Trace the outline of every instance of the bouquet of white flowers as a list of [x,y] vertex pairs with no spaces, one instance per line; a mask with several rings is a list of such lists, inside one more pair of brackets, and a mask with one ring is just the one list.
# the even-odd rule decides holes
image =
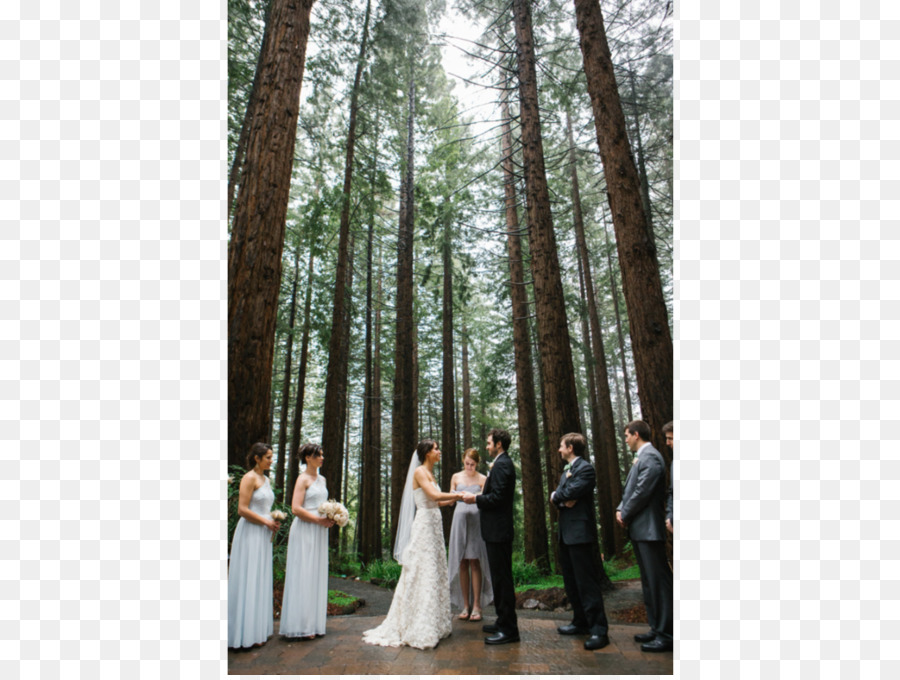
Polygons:
[[340,527],[345,527],[349,521],[349,515],[348,511],[344,505],[332,499],[331,499],[319,505],[317,510],[321,514],[333,520]]
[[[274,510],[269,514],[275,521],[280,522],[284,521],[287,517],[286,513],[282,511],[278,510]],[[273,543],[276,532],[272,532],[271,541]]]

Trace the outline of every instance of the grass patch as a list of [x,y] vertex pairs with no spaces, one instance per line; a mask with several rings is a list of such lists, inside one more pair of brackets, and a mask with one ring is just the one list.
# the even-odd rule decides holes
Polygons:
[[520,592],[533,589],[536,590],[542,590],[552,588],[563,588],[563,575],[551,574],[552,575],[540,576],[530,580],[530,582],[515,585],[515,591]]
[[640,578],[640,572],[639,567],[635,564],[618,571],[614,571],[611,569],[607,569],[607,573],[611,581],[615,582],[618,581],[635,579]]
[[392,560],[376,560],[365,566],[360,575],[361,580],[371,582],[375,581],[379,585],[391,588],[395,587],[399,579],[402,569],[402,565]]
[[355,602],[357,598],[356,598],[341,591],[335,590],[328,590],[328,604],[332,604],[340,606],[344,606],[349,605]]

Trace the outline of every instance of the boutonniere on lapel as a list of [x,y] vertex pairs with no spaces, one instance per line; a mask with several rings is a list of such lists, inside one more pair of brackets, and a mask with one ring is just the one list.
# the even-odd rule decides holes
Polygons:
[[567,479],[571,477],[572,475],[571,469],[572,465],[573,464],[569,463],[564,467],[564,471],[566,472],[566,477]]

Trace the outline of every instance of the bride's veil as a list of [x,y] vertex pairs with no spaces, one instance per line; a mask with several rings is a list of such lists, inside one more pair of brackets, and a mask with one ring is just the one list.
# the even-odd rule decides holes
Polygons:
[[403,553],[409,541],[416,508],[413,493],[413,479],[416,468],[421,464],[415,451],[410,464],[402,497],[398,520],[398,525],[393,554],[396,561],[401,564],[403,563]]

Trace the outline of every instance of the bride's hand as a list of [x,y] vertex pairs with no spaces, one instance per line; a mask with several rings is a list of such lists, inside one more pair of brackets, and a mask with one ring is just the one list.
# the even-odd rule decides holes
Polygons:
[[319,518],[317,522],[321,527],[330,528],[335,525],[335,521],[325,516]]

